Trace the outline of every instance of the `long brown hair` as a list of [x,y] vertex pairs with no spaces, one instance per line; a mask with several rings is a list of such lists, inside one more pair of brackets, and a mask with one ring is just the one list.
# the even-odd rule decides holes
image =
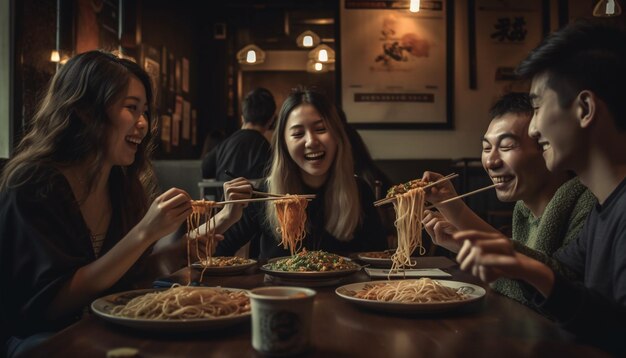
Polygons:
[[139,146],[133,163],[125,167],[113,167],[109,178],[110,190],[114,202],[121,203],[122,227],[124,234],[141,219],[156,194],[156,182],[149,156],[152,151],[155,126],[152,119],[154,105],[150,77],[135,63],[102,51],[90,51],[73,57],[58,71],[52,79],[25,136],[16,147],[15,156],[8,161],[0,178],[0,190],[7,190],[24,184],[39,167],[63,168],[83,163],[87,165],[86,185],[90,192],[94,189],[97,177],[103,166],[106,150],[106,129],[111,123],[106,110],[123,96],[133,75],[144,85],[149,108],[145,116],[151,128]]
[[[272,137],[273,155],[271,170],[267,179],[269,192],[282,193],[302,193],[304,188],[299,167],[289,154],[284,137],[288,118],[292,111],[297,107],[304,104],[310,104],[315,108],[322,118],[330,133],[337,142],[337,151],[327,179],[324,201],[324,215],[325,229],[340,241],[348,241],[352,239],[354,231],[359,223],[361,216],[360,198],[356,181],[354,175],[354,167],[351,146],[335,106],[322,94],[313,89],[301,88],[295,88],[283,103],[277,121],[276,129]],[[278,219],[272,204],[268,202],[267,206],[268,220],[271,227],[278,227]]]

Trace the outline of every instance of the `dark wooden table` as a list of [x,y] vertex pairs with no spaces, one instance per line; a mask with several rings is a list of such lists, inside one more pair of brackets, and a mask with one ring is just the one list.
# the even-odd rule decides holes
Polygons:
[[[570,335],[545,318],[526,307],[489,290],[483,300],[453,312],[415,315],[391,315],[362,309],[338,297],[334,292],[337,285],[326,287],[316,287],[317,295],[314,303],[312,335],[312,347],[305,357],[469,357],[476,356],[537,357],[541,356],[560,357],[581,357],[604,356],[604,353],[592,347],[574,343]],[[245,323],[228,329],[182,334],[144,332],[111,324],[89,313],[85,318],[57,334],[34,352],[36,356],[89,357],[105,357],[107,351],[120,347],[133,347],[138,349],[141,357],[186,357],[199,356],[240,357],[257,356],[251,345],[250,323]],[[248,289],[269,284],[264,281],[264,274],[253,268],[243,275],[205,277],[204,284]],[[419,260],[418,268],[435,267],[444,269],[454,275],[450,279],[478,284],[474,278],[458,270],[453,262],[443,257],[427,257]],[[345,279],[341,284],[369,280],[368,276],[362,272]],[[186,269],[176,273],[173,278],[183,281],[187,274]]]

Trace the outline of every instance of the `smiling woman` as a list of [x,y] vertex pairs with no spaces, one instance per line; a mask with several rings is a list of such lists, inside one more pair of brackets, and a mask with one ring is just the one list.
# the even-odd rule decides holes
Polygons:
[[167,259],[176,260],[165,264],[171,267],[184,264],[184,242],[174,244],[160,252],[151,252],[152,244],[162,237],[177,229],[191,211],[189,196],[184,191],[173,188],[155,198],[155,182],[149,159],[152,136],[150,121],[152,110],[152,95],[149,77],[136,63],[99,51],[91,51],[76,56],[63,65],[53,78],[27,133],[18,146],[15,155],[6,165],[0,179],[0,245],[1,279],[13,289],[0,293],[4,355],[16,355],[33,341],[28,336],[58,329],[80,316],[83,307],[94,297],[108,290],[122,288],[156,261]]
[[[272,139],[273,155],[270,172],[265,184],[268,192],[282,194],[315,194],[315,198],[306,207],[306,232],[300,247],[310,250],[322,250],[341,254],[353,252],[381,250],[386,248],[385,234],[376,210],[373,206],[374,196],[367,184],[354,176],[352,150],[343,126],[334,105],[321,93],[305,88],[298,88],[293,90],[283,104],[278,117],[276,128]],[[247,242],[251,240],[251,257],[268,258],[289,255],[289,251],[279,246],[280,236],[276,229],[281,227],[274,204],[252,204],[242,213],[233,212],[230,220],[238,222],[225,233],[225,239],[218,245],[217,255],[231,255]],[[227,197],[251,192],[250,186],[237,180],[224,185]]]

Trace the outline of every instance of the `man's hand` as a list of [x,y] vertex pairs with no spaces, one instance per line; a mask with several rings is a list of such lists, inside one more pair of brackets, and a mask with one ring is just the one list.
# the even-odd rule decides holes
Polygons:
[[[431,203],[436,203],[457,196],[456,190],[450,180],[447,180],[425,190],[425,200]],[[422,180],[426,182],[434,182],[443,178],[444,176],[438,173],[427,171],[423,175]]]
[[434,211],[426,210],[422,222],[433,243],[436,245],[443,247],[453,252],[458,252],[461,246],[460,242],[453,239],[453,235],[459,230],[455,226],[448,222],[442,214]]
[[554,283],[554,274],[552,270],[542,263],[515,251],[511,240],[501,234],[470,230],[456,233],[453,238],[464,243],[458,253],[457,258],[462,270],[469,271],[483,281],[488,283],[502,277],[523,280],[532,285],[546,297],[550,294]]

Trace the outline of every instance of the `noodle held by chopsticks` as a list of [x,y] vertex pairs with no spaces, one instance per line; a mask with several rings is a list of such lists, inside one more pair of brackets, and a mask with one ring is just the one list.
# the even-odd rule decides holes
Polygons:
[[[191,267],[191,240],[197,240],[199,236],[205,236],[206,236],[205,249],[206,257],[201,257],[199,245],[196,245],[196,257],[201,262],[206,262],[205,268],[212,265],[212,253],[214,249],[215,241],[214,242],[215,224],[214,220],[210,220],[214,217],[216,206],[216,202],[203,200],[198,200],[196,201],[192,201],[192,214],[187,217],[187,249],[188,267]],[[206,222],[204,233],[204,235],[201,234],[200,229],[202,222]],[[202,281],[205,269],[203,270],[200,277],[200,281]],[[192,282],[190,276],[189,277],[188,283]]]
[[283,199],[274,201],[275,207],[277,211],[277,216],[280,226],[277,230],[281,235],[281,243],[284,249],[289,249],[292,256],[298,251],[306,234],[305,229],[307,216],[306,209],[308,202],[306,198],[296,195],[288,195]]
[[415,249],[420,248],[420,255],[425,254],[425,249],[422,245],[422,221],[424,209],[424,192],[421,187],[417,187],[405,193],[397,195],[396,199],[393,203],[396,214],[395,224],[397,231],[398,246],[395,252],[391,257],[392,263],[390,274],[397,271],[405,268],[414,266],[416,262],[411,262],[411,255]]

